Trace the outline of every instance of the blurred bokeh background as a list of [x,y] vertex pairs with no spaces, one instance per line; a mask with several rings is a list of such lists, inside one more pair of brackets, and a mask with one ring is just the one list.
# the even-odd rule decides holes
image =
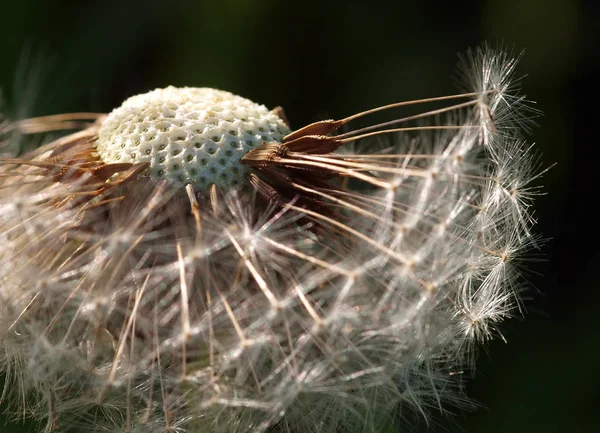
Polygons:
[[[475,378],[469,381],[468,394],[482,404],[476,412],[458,413],[451,419],[436,420],[435,431],[475,433],[555,433],[600,431],[600,291],[598,217],[600,145],[596,133],[600,53],[600,16],[598,3],[573,0],[468,0],[457,2],[350,2],[346,0],[286,2],[273,0],[166,1],[136,0],[73,2],[65,0],[22,0],[2,3],[0,33],[0,82],[7,115],[19,118],[72,111],[108,111],[129,96],[167,85],[222,88],[272,107],[282,104],[293,127],[325,117],[341,117],[359,110],[396,101],[455,93],[452,77],[458,54],[484,41],[526,51],[516,75],[525,75],[524,90],[544,113],[530,138],[542,153],[544,167],[557,163],[543,178],[546,194],[537,200],[538,231],[548,239],[541,252],[542,261],[528,263],[530,288],[526,302],[529,311],[524,320],[511,321],[503,330],[508,344],[496,340],[482,349]],[[0,433],[37,432],[42,428],[29,424],[9,424],[0,414]]]

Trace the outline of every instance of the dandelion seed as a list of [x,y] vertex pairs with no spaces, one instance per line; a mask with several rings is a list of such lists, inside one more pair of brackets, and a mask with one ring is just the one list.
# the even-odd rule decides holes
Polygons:
[[[9,376],[1,399],[17,395],[21,413],[48,420],[48,430],[66,429],[71,422],[100,431],[261,432],[273,427],[288,431],[348,431],[355,423],[373,429],[396,405],[427,415],[444,404],[463,404],[457,372],[471,367],[473,344],[498,334],[497,323],[510,316],[517,303],[518,274],[511,260],[532,244],[531,181],[540,175],[529,147],[516,132],[527,125],[522,97],[513,92],[514,58],[485,47],[466,58],[463,68],[472,85],[468,93],[386,105],[338,120],[325,120],[291,131],[281,109],[272,110],[226,91],[170,87],[131,97],[110,114],[80,113],[0,123],[5,138],[15,131],[25,134],[80,129],[27,154],[0,159],[0,366]],[[439,104],[427,110],[360,129],[351,129],[356,118],[421,104]]]

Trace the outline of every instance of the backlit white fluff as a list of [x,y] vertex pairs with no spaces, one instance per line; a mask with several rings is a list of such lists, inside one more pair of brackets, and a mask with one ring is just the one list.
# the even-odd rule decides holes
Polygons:
[[[531,243],[531,180],[537,177],[530,148],[517,133],[526,122],[522,97],[515,94],[511,83],[515,58],[483,48],[470,54],[462,67],[471,84],[471,93],[433,100],[447,105],[415,117],[375,127],[338,134],[336,129],[369,112],[337,121],[318,123],[259,142],[243,155],[244,179],[236,189],[212,182],[205,188],[181,179],[156,179],[147,160],[107,161],[97,147],[106,116],[70,115],[5,124],[5,132],[52,130],[76,121],[83,129],[18,159],[0,159],[0,368],[8,374],[3,396],[19,413],[48,420],[48,432],[75,426],[86,430],[120,432],[261,432],[272,428],[287,432],[378,431],[394,408],[424,414],[466,401],[460,392],[460,373],[471,368],[473,344],[496,335],[498,324],[513,313],[520,284],[513,262]],[[287,127],[279,112],[266,112],[283,131]],[[391,144],[376,142],[372,135],[393,137]]]

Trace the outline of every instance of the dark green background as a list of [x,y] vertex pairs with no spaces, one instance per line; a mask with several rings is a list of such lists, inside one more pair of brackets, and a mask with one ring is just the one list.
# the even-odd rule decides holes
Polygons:
[[[546,194],[536,202],[539,232],[551,240],[543,248],[544,261],[531,264],[528,276],[532,285],[526,319],[510,322],[504,330],[509,344],[494,341],[481,353],[476,376],[467,389],[483,406],[478,412],[457,414],[452,421],[440,420],[436,431],[479,433],[552,433],[600,431],[600,378],[600,319],[598,231],[598,134],[598,84],[600,15],[597,7],[572,0],[498,0],[451,2],[368,2],[350,5],[345,0],[286,3],[272,0],[200,2],[139,1],[135,0],[77,2],[43,0],[4,2],[0,10],[0,82],[10,115],[22,117],[83,110],[108,111],[128,96],[166,85],[215,87],[234,92],[271,107],[283,105],[293,127],[327,116],[341,117],[366,108],[395,101],[454,93],[451,77],[457,54],[484,41],[527,50],[517,74],[529,74],[524,82],[525,91],[544,113],[531,137],[543,154],[543,165],[558,163],[544,178]],[[0,417],[0,433],[38,431],[30,425],[6,425]]]

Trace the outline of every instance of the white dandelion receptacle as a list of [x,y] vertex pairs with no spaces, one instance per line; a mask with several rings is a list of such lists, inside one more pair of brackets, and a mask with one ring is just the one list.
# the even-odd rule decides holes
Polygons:
[[248,151],[265,142],[279,142],[290,132],[283,120],[264,106],[227,92],[210,88],[183,88],[167,87],[131,97],[109,114],[98,131],[98,151],[102,160],[107,163],[149,163],[151,176],[157,179],[166,179],[180,186],[190,183],[199,190],[206,190],[210,185],[229,187],[241,184],[249,168],[239,161]]

